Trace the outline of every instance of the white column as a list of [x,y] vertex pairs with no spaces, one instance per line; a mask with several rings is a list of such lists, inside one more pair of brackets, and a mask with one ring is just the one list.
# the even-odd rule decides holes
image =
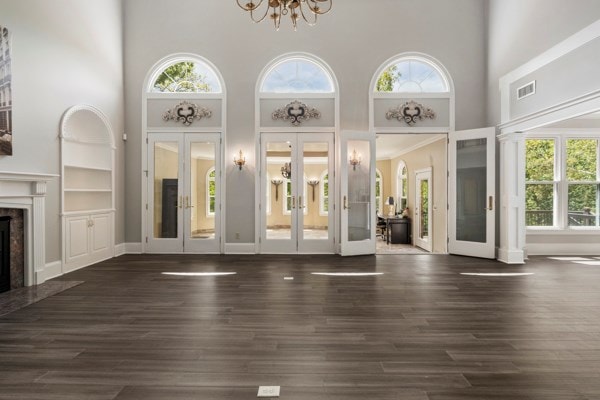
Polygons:
[[31,277],[36,281],[31,283],[37,285],[43,283],[41,276],[45,267],[45,197],[47,189],[47,185],[45,181],[39,181],[32,183],[33,201],[33,219],[33,233],[32,231],[34,249],[33,254],[33,273]]
[[498,260],[510,264],[523,264],[525,257],[525,235],[526,231],[525,222],[525,143],[522,133],[504,133],[498,136],[500,147],[500,245],[498,252]]

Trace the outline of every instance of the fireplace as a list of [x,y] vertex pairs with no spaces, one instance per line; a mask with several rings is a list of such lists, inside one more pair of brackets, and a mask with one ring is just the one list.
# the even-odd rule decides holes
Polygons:
[[[55,179],[57,175],[0,171],[0,209],[8,209],[11,213],[11,235],[20,228],[21,232],[21,239],[11,239],[11,245],[16,242],[20,243],[23,247],[15,252],[11,246],[10,262],[12,287],[30,286],[42,283],[50,276],[56,276],[46,271],[45,256],[45,198],[47,187],[47,182]],[[15,270],[23,271],[20,279],[22,283],[15,283]],[[13,263],[14,259],[22,261],[20,265]]]
[[0,293],[5,292],[11,289],[10,274],[10,222],[12,218],[8,216],[0,217]]

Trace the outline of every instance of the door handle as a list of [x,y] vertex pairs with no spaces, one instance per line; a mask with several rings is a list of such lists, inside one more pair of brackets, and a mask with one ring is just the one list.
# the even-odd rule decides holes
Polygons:
[[296,207],[296,197],[294,196],[292,196],[292,209],[295,209]]
[[189,196],[186,196],[186,209],[195,208],[193,207],[195,206],[191,205],[190,204]]
[[302,196],[299,196],[298,205],[298,209],[304,209],[303,200],[302,201]]
[[494,205],[493,196],[489,196],[488,201],[488,207],[483,210],[486,210],[493,211],[494,207],[493,209]]
[[348,207],[347,196],[344,196],[343,201],[343,206],[344,210],[350,209],[349,205]]
[[183,196],[179,196],[178,201],[176,207],[177,208],[181,208],[179,209],[183,208]]

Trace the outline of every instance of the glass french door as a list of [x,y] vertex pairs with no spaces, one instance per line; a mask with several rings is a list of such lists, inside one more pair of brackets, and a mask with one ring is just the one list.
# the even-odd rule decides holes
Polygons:
[[147,251],[153,253],[219,253],[221,233],[220,225],[220,175],[220,134],[206,133],[170,133],[166,134],[148,134],[148,213]]
[[261,199],[259,207],[261,224],[259,240],[261,253],[334,253],[334,217],[333,202],[335,191],[333,171],[333,134],[325,133],[262,133],[261,138]]
[[485,258],[495,258],[495,128],[486,128],[473,130],[449,133],[449,148],[448,152],[449,178],[448,185],[449,201],[449,234],[448,251],[452,254],[464,255]]
[[375,135],[368,132],[343,132],[341,138],[340,166],[341,178],[341,255],[375,254],[376,246],[375,187],[375,172],[376,168],[375,145]]
[[433,186],[432,179],[432,172],[430,168],[425,170],[416,171],[415,176],[416,193],[414,214],[415,218],[415,237],[414,241],[415,245],[424,249],[430,252],[432,251],[432,222],[431,213],[433,196],[432,191]]

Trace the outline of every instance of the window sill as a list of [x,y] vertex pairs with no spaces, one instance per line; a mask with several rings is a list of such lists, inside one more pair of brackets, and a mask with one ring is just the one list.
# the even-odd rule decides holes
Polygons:
[[539,235],[592,235],[600,235],[600,228],[594,227],[595,228],[566,229],[554,228],[542,229],[544,228],[536,229],[526,229],[526,235],[530,235],[534,236]]

